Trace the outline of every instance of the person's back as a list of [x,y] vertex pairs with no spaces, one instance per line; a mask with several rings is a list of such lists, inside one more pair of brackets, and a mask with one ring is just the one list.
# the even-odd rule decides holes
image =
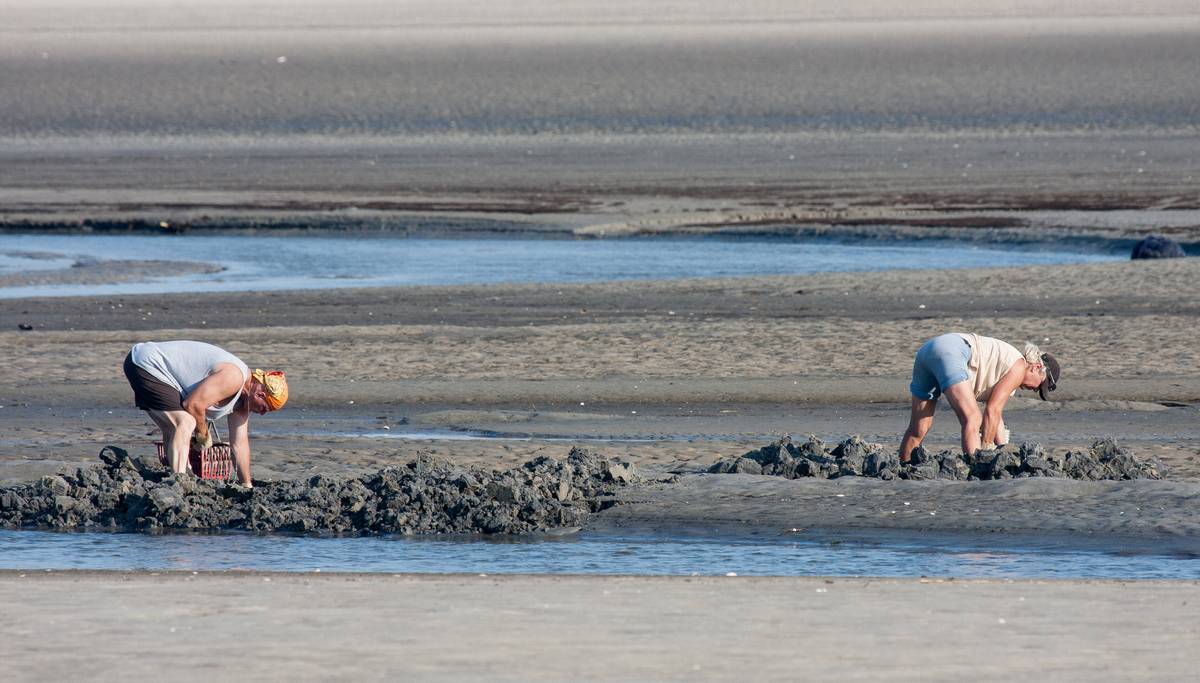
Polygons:
[[208,428],[208,422],[224,416],[228,419],[229,437],[239,481],[245,486],[252,486],[250,467],[249,418],[251,413],[264,414],[281,408],[288,400],[288,387],[283,373],[279,371],[250,370],[242,360],[221,348],[207,343],[186,341],[144,342],[133,346],[123,362],[123,370],[133,392],[135,407],[146,412],[162,431],[164,455],[173,472],[179,474],[187,471],[189,450],[202,450],[212,447],[212,435]]
[[990,398],[992,390],[1004,375],[1008,373],[1015,363],[1023,357],[1021,352],[1007,342],[994,338],[972,333],[956,333],[964,339],[971,348],[971,354],[967,366],[972,384],[972,390],[977,400],[986,402]]
[[[914,359],[912,379],[910,383],[911,411],[909,425],[902,440],[899,453],[901,462],[907,462],[914,448],[922,443],[931,426],[939,397],[944,395],[960,420],[963,454],[973,454],[982,444],[989,448],[1006,444],[1010,435],[1003,419],[1003,409],[1008,399],[1019,388],[1036,389],[1043,400],[1056,388],[1060,370],[1057,360],[1031,343],[1026,343],[1022,351],[1001,340],[972,333],[947,333],[928,340],[918,349]],[[979,406],[980,400],[987,404],[982,412]]]
[[[135,344],[130,353],[133,363],[166,384],[178,390],[182,398],[186,398],[219,364],[226,363],[236,365],[241,372],[244,380],[250,377],[249,367],[237,357],[221,348],[204,342],[182,340],[163,342],[146,342]],[[214,406],[207,411],[209,419],[216,419],[228,415],[239,396],[240,392],[221,405]]]

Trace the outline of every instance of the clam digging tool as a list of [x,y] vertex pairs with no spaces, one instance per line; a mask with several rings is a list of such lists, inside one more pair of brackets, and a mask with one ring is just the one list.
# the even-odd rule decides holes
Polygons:
[[[223,480],[230,479],[234,472],[231,446],[227,443],[219,442],[220,437],[215,422],[210,420],[208,424],[210,433],[213,437],[213,445],[209,448],[201,449],[190,448],[188,460],[191,471],[202,479],[215,480]],[[163,442],[155,441],[160,462],[169,467]]]

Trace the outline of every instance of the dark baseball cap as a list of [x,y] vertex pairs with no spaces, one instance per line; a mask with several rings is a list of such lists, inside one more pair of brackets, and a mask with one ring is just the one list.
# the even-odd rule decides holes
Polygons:
[[1042,353],[1041,358],[1045,368],[1046,377],[1037,389],[1042,400],[1048,400],[1047,394],[1055,390],[1060,376],[1060,365],[1056,358],[1050,353]]

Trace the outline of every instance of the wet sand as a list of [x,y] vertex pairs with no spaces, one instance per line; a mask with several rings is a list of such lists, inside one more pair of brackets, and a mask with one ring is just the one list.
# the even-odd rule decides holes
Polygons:
[[1086,7],[1019,2],[807,3],[802,6],[760,0],[731,7],[709,0],[676,1],[668,10],[598,0],[554,5],[524,0],[486,11],[464,3],[411,3],[400,9],[358,0],[327,6],[270,4],[252,10],[214,0],[202,11],[69,1],[70,12],[19,1],[1,30],[0,63],[9,77],[0,83],[0,226],[193,225],[294,229],[310,225],[401,230],[493,229],[482,217],[519,219],[529,231],[619,232],[776,221],[822,229],[828,222],[990,227],[1013,225],[1012,211],[1043,211],[1029,226],[1106,232],[1116,209],[1154,210],[1153,217],[1116,216],[1119,236],[1167,227],[1195,242],[1200,219],[1176,217],[1196,209],[1197,112],[1200,17],[1185,0],[1088,3]]
[[[1087,11],[930,0],[899,9],[887,4],[809,3],[803,11],[761,2],[733,17],[719,3],[675,3],[684,15],[662,18],[625,5],[571,4],[547,19],[544,3],[506,3],[500,15],[458,5],[382,19],[349,6],[201,12],[182,26],[170,9],[75,12],[69,22],[34,3],[16,4],[0,45],[0,229],[91,229],[388,230],[428,235],[491,232],[594,236],[671,232],[1076,242],[1121,248],[1151,231],[1200,245],[1194,65],[1200,21],[1188,2],[1092,3]],[[640,491],[593,519],[594,526],[672,533],[870,533],[876,537],[957,534],[971,542],[1070,543],[1141,552],[1198,552],[1194,509],[1200,490],[1200,355],[1194,342],[1200,265],[1184,261],[986,271],[885,273],[667,282],[0,300],[0,484],[89,463],[110,442],[150,454],[154,428],[132,405],[118,366],[132,342],[195,337],[223,345],[254,365],[287,369],[293,396],[284,412],[251,420],[256,477],[288,478],[363,472],[431,453],[463,462],[506,467],[538,454],[563,456],[576,441],[681,481]],[[814,579],[390,576],[0,572],[0,656],[27,679],[151,676],[325,679],[384,675],[425,680],[880,680],[1187,680],[1193,673],[1195,582],[1013,582]],[[905,389],[913,351],[924,338],[952,328],[1041,343],[1065,363],[1055,404],[1016,399],[1007,415],[1015,436],[1065,451],[1108,435],[1172,468],[1167,482],[828,482],[694,474],[712,461],[757,447],[784,433],[897,443],[908,419]],[[388,438],[422,430],[474,430],[501,439]],[[949,449],[958,439],[944,405],[929,443]]]
[[214,675],[256,680],[384,677],[433,681],[743,680],[793,681],[798,679],[932,681],[1037,679],[1063,681],[1133,680],[1179,681],[1193,676],[1190,649],[1198,636],[1193,613],[1200,589],[1197,582],[883,580],[804,578],[348,575],[160,572],[0,572],[0,604],[37,607],[9,610],[0,630],[0,657],[25,680],[62,680],[90,670],[101,678],[146,679],[169,669],[178,680],[210,680]]
[[[1105,535],[1142,534],[1176,546],[1197,540],[1188,504],[1200,490],[1197,353],[1191,333],[1200,298],[1197,260],[970,271],[927,271],[665,282],[375,289],[206,296],[177,295],[30,299],[0,303],[0,349],[12,362],[12,374],[0,382],[0,404],[6,427],[0,478],[11,483],[88,462],[107,442],[150,453],[153,426],[133,408],[117,367],[130,344],[141,339],[196,337],[222,344],[255,365],[283,367],[292,379],[292,400],[282,413],[251,419],[256,477],[280,478],[367,471],[429,453],[472,464],[511,466],[539,454],[563,457],[575,442],[633,461],[648,472],[694,474],[719,458],[742,453],[786,433],[837,441],[855,433],[884,444],[898,443],[907,421],[906,385],[913,351],[926,337],[947,329],[978,330],[1017,342],[1031,338],[1059,355],[1065,368],[1062,386],[1048,405],[1024,395],[1013,399],[1007,417],[1016,441],[1038,441],[1051,450],[1082,449],[1109,435],[1139,454],[1163,459],[1175,488],[1133,515],[1146,492],[1133,483],[1110,484],[1100,496],[1073,482],[1046,482],[1031,499],[1021,481],[930,487],[898,481],[878,486],[916,492],[934,509],[992,510],[917,524],[887,514],[825,519],[820,526],[1040,534],[1046,530]],[[751,493],[768,484],[737,476],[746,495],[637,494],[639,500],[665,496],[663,505],[622,506],[644,526],[660,531],[737,519],[777,529],[794,517],[764,515]],[[794,497],[798,516],[814,510],[837,482],[776,482]],[[944,410],[928,442],[936,450],[957,444],[956,421]],[[886,492],[863,487],[865,508],[886,506]],[[440,434],[488,437],[446,441]]]

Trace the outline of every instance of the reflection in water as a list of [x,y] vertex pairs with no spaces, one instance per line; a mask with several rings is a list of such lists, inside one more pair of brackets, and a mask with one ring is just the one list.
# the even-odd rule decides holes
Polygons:
[[1200,579],[1200,561],[1193,556],[1137,555],[1055,548],[978,548],[943,542],[879,544],[852,540],[805,540],[773,538],[622,536],[587,533],[566,536],[485,540],[472,537],[405,538],[401,537],[330,538],[243,534],[151,534],[73,533],[0,530],[0,569],[88,569],[338,571],[440,573],[580,573],[674,575],[724,575],[939,576],[990,578],[1055,578]]

